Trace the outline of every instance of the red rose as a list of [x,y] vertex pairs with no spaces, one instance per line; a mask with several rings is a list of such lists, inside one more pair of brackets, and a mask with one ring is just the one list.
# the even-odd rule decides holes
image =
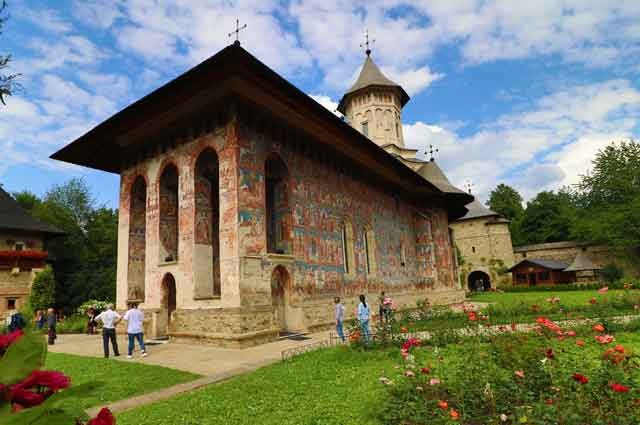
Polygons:
[[421,368],[421,373],[425,374],[429,374],[430,373],[430,369],[426,367],[422,367],[424,368]]
[[597,302],[596,298],[592,298],[588,301],[591,302],[589,303],[593,305],[597,303]]
[[553,399],[546,399],[545,402],[548,405],[553,405],[554,403]]
[[8,400],[11,404],[14,411],[19,411],[26,407],[31,407],[39,405],[46,399],[45,394],[41,393],[37,393],[23,388],[18,385],[10,387],[8,395]]
[[614,347],[614,350],[620,353],[625,353],[625,350],[623,346],[619,344]]
[[573,379],[577,381],[581,384],[587,384],[589,381],[589,379],[585,376],[581,374],[578,373],[574,373],[573,375]]
[[32,374],[20,383],[16,385],[26,389],[31,389],[37,387],[47,387],[52,393],[69,387],[70,383],[70,378],[60,372],[54,371],[46,371],[36,370],[31,373]]
[[576,340],[576,345],[580,346],[584,346],[585,344],[586,343],[582,340]]
[[96,418],[91,419],[86,425],[116,425],[115,419],[111,412],[108,408],[102,408],[98,414]]
[[550,359],[554,359],[555,357],[555,356],[554,352],[552,348],[548,348],[545,353],[546,358]]
[[448,404],[447,402],[442,400],[438,400],[438,406],[439,408],[444,410],[448,408]]
[[605,331],[605,329],[603,325],[601,324],[595,324],[592,329],[596,332],[597,332],[601,333]]
[[610,383],[609,386],[614,392],[626,393],[627,392],[631,389],[630,388],[626,386],[620,384],[614,383]]
[[0,335],[0,351],[6,350],[9,346],[20,338],[23,334],[24,333],[20,330],[16,330],[6,335]]

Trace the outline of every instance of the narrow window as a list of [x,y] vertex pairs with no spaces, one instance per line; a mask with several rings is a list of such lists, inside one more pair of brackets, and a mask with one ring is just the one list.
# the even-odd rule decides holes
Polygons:
[[472,252],[475,253],[476,251],[476,250],[475,246],[472,246]]
[[24,243],[22,242],[17,242],[15,245],[15,251],[23,251],[24,249]]
[[362,125],[362,133],[366,136],[368,137],[369,135],[368,126],[368,122],[363,122]]
[[350,271],[350,267],[349,260],[347,252],[347,241],[346,226],[343,222],[342,231],[342,250],[343,256],[344,272],[348,274]]
[[365,252],[366,262],[366,270],[367,274],[375,274],[376,269],[375,254],[375,241],[374,234],[372,229],[366,229],[364,235]]
[[406,257],[405,246],[403,242],[401,242],[400,249],[400,263],[402,267],[405,267],[406,265]]
[[11,299],[7,299],[7,310],[14,310],[16,307],[16,299],[9,298]]

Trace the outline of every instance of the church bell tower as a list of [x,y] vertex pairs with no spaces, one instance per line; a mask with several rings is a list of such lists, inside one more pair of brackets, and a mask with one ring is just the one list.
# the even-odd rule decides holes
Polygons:
[[391,154],[402,160],[407,165],[413,168],[412,163],[415,158],[416,150],[405,148],[402,126],[402,108],[411,98],[401,86],[387,78],[373,61],[367,39],[367,47],[365,60],[357,80],[343,96],[338,106],[338,111],[342,113],[350,125]]

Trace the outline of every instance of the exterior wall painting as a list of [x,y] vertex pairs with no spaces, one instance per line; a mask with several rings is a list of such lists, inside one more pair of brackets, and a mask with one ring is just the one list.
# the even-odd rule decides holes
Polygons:
[[[399,307],[414,307],[417,300],[427,298],[435,304],[462,301],[464,293],[457,286],[446,211],[441,205],[434,204],[418,208],[367,182],[366,177],[354,178],[350,170],[338,169],[326,155],[286,140],[285,136],[267,136],[232,119],[225,126],[161,152],[122,172],[121,187],[117,306],[123,310],[127,298],[128,264],[127,251],[131,217],[129,194],[136,176],[143,175],[150,184],[147,189],[145,302],[140,306],[151,313],[146,327],[150,335],[169,334],[173,339],[192,338],[223,345],[244,346],[271,340],[283,326],[292,330],[321,328],[332,324],[332,297],[343,296],[350,317],[359,294],[369,294],[370,302],[383,289],[394,298]],[[197,157],[207,146],[215,151],[219,160],[219,203],[220,297],[202,297],[199,269],[211,267],[211,263],[199,257],[198,250],[203,241],[215,240],[216,234],[200,230],[196,205],[200,204],[195,175]],[[160,174],[170,162],[178,171],[177,221],[179,225],[176,262],[163,262],[161,255],[164,243],[160,233]],[[282,241],[291,248],[267,253],[266,217],[265,160],[276,153],[286,165],[288,176],[284,192],[276,196],[276,216]],[[167,301],[163,300],[162,279],[169,272],[175,279],[176,310],[167,321]],[[373,232],[376,266],[373,273],[366,272],[364,232],[368,225]],[[353,244],[351,273],[345,273],[342,224],[346,221],[353,227],[349,242]],[[273,282],[281,282],[274,289]]]

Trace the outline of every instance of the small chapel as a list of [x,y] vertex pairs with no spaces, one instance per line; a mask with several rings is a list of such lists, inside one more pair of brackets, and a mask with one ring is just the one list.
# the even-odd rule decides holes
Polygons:
[[402,130],[402,109],[410,98],[403,88],[383,75],[368,50],[357,82],[343,95],[338,108],[345,118],[339,118],[235,43],[114,115],[56,153],[51,158],[120,175],[117,281],[117,309],[136,301],[146,313],[145,331],[149,337],[168,337],[174,340],[193,340],[233,347],[244,347],[274,340],[280,335],[325,329],[334,324],[333,297],[342,297],[348,318],[353,318],[358,296],[363,293],[374,307],[381,291],[385,291],[399,309],[415,307],[418,299],[441,305],[463,301],[465,292],[460,285],[449,223],[465,215],[473,196],[451,185],[434,161],[417,160],[415,150],[405,148]]

